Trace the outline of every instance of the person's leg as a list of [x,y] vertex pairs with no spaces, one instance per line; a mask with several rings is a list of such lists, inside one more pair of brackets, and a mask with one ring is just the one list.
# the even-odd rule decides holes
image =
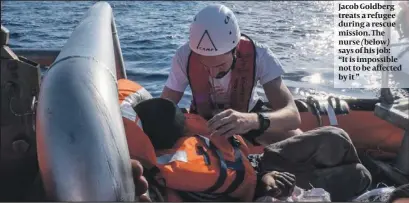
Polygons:
[[340,128],[329,126],[325,126],[308,131],[301,134],[276,143],[266,146],[263,159],[268,162],[263,162],[263,164],[269,164],[268,161],[276,157],[281,157],[286,162],[291,160],[291,163],[301,163],[310,167],[332,167],[341,164],[360,163],[356,150],[351,140],[346,132]]
[[312,178],[310,179],[310,183],[313,187],[318,188],[323,188],[330,193],[331,197],[331,201],[337,202],[344,201],[350,201],[357,196],[361,194],[367,190],[371,183],[371,174],[361,163],[357,163],[353,164],[344,165],[323,169],[316,169],[312,174]]
[[[353,167],[349,165],[355,166],[361,163],[359,159],[355,148],[346,132],[342,129],[330,126],[326,126],[312,130],[276,143],[270,145],[265,148],[260,167],[262,171],[285,171],[295,174],[297,178],[297,185],[303,188],[310,188],[310,183],[315,187],[321,187],[328,191],[335,192],[335,199],[343,195],[354,194],[361,192],[368,187],[371,181],[371,177],[366,168],[361,165],[358,167]],[[342,195],[337,192],[337,187],[333,186],[338,184],[343,188]],[[353,179],[345,179],[346,176],[356,177]],[[350,185],[360,184],[354,188]],[[325,180],[320,176],[326,176]]]

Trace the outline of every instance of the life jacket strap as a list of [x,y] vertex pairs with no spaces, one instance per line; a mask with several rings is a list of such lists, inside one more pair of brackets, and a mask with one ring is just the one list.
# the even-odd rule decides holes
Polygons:
[[227,165],[227,167],[235,170],[236,171],[236,175],[234,180],[228,188],[226,189],[225,194],[228,194],[233,192],[243,183],[245,176],[245,169],[244,164],[242,158],[242,154],[240,148],[240,143],[236,138],[232,137],[231,137],[230,141],[234,149],[235,159],[235,161],[233,162],[226,161]]
[[[203,192],[205,194],[213,193],[217,190],[223,185],[226,180],[227,176],[227,169],[229,168],[235,170],[236,174],[235,178],[231,184],[226,190],[225,192],[221,193],[221,195],[227,195],[233,192],[243,183],[245,176],[245,169],[240,148],[240,143],[237,139],[233,137],[229,140],[232,145],[234,150],[235,160],[234,162],[226,161],[220,151],[216,147],[210,140],[206,140],[204,137],[197,135],[198,138],[207,145],[208,145],[209,149],[213,151],[217,155],[219,162],[220,170],[220,174],[215,184]],[[199,196],[201,196],[200,194],[199,192]]]
[[225,161],[224,160],[223,156],[219,150],[218,151],[216,147],[208,138],[207,140],[203,137],[199,135],[196,135],[201,141],[205,143],[214,154],[216,154],[219,162],[220,169],[220,173],[218,178],[214,185],[207,189],[208,190],[202,191],[205,193],[213,193],[221,187],[222,187],[227,177],[227,165]]

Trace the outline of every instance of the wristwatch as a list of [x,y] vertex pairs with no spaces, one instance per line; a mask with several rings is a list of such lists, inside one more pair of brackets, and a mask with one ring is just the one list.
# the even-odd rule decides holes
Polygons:
[[270,124],[270,120],[269,119],[265,114],[266,113],[257,113],[259,121],[259,130],[258,128],[259,133],[264,133],[265,130],[269,128]]

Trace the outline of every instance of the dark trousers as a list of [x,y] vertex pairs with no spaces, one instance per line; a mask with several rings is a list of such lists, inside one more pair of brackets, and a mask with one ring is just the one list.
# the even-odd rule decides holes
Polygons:
[[321,127],[270,145],[265,148],[264,153],[259,159],[259,170],[264,171],[277,171],[293,173],[296,177],[297,186],[305,189],[316,188],[323,188],[331,194],[331,201],[349,201],[354,197],[362,193],[370,186],[372,179],[370,172],[362,165],[355,148],[347,133],[342,129],[330,126],[325,127]]

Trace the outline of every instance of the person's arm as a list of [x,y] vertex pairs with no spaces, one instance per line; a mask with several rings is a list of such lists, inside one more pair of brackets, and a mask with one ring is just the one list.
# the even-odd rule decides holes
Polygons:
[[165,98],[170,100],[174,102],[176,104],[178,104],[181,99],[183,95],[183,92],[176,91],[169,88],[165,86],[163,90],[161,95],[160,96],[161,98]]
[[[279,77],[263,85],[264,90],[271,106],[272,106],[273,112],[265,112],[264,115],[269,118],[270,122],[270,126],[264,131],[267,132],[285,133],[289,131],[297,129],[301,123],[301,118],[293,98],[290,92],[287,87],[283,83],[281,77]],[[250,122],[251,120],[250,130],[255,130],[259,129],[259,125],[258,116],[256,113],[246,113]]]
[[291,93],[284,83],[282,81],[281,77],[279,77],[263,85],[264,90],[267,98],[273,110],[272,112],[268,112],[264,114],[270,119],[270,125],[266,132],[286,132],[297,129],[301,123],[301,119],[298,110]]
[[[282,81],[281,76],[284,72],[281,64],[271,51],[271,50],[266,47],[259,47],[257,50],[259,55],[257,58],[257,76],[260,82],[263,86],[268,100],[273,107],[274,111],[266,114],[270,121],[270,126],[265,132],[287,133],[288,131],[297,129],[301,122],[300,116],[291,93]],[[260,125],[257,113],[247,113],[235,111],[231,109],[228,109],[216,115],[208,121],[209,129],[213,132],[212,135],[221,135],[230,136],[236,134],[241,134],[249,132],[251,130],[258,130]],[[269,136],[273,135],[273,133],[263,133],[258,140],[270,140]]]
[[173,58],[170,72],[164,88],[162,92],[160,97],[168,99],[172,101],[176,104],[178,104],[181,99],[188,84],[188,79],[186,73],[186,63],[183,59],[183,52],[179,49]]
[[[270,120],[270,127],[264,132],[286,133],[291,130],[297,129],[301,122],[301,119],[293,97],[291,93],[287,87],[283,82],[281,77],[285,72],[283,66],[276,55],[267,47],[258,48],[260,55],[258,59],[258,72],[260,84],[263,86],[264,91],[273,111],[265,114]],[[258,126],[254,126],[257,130]]]

